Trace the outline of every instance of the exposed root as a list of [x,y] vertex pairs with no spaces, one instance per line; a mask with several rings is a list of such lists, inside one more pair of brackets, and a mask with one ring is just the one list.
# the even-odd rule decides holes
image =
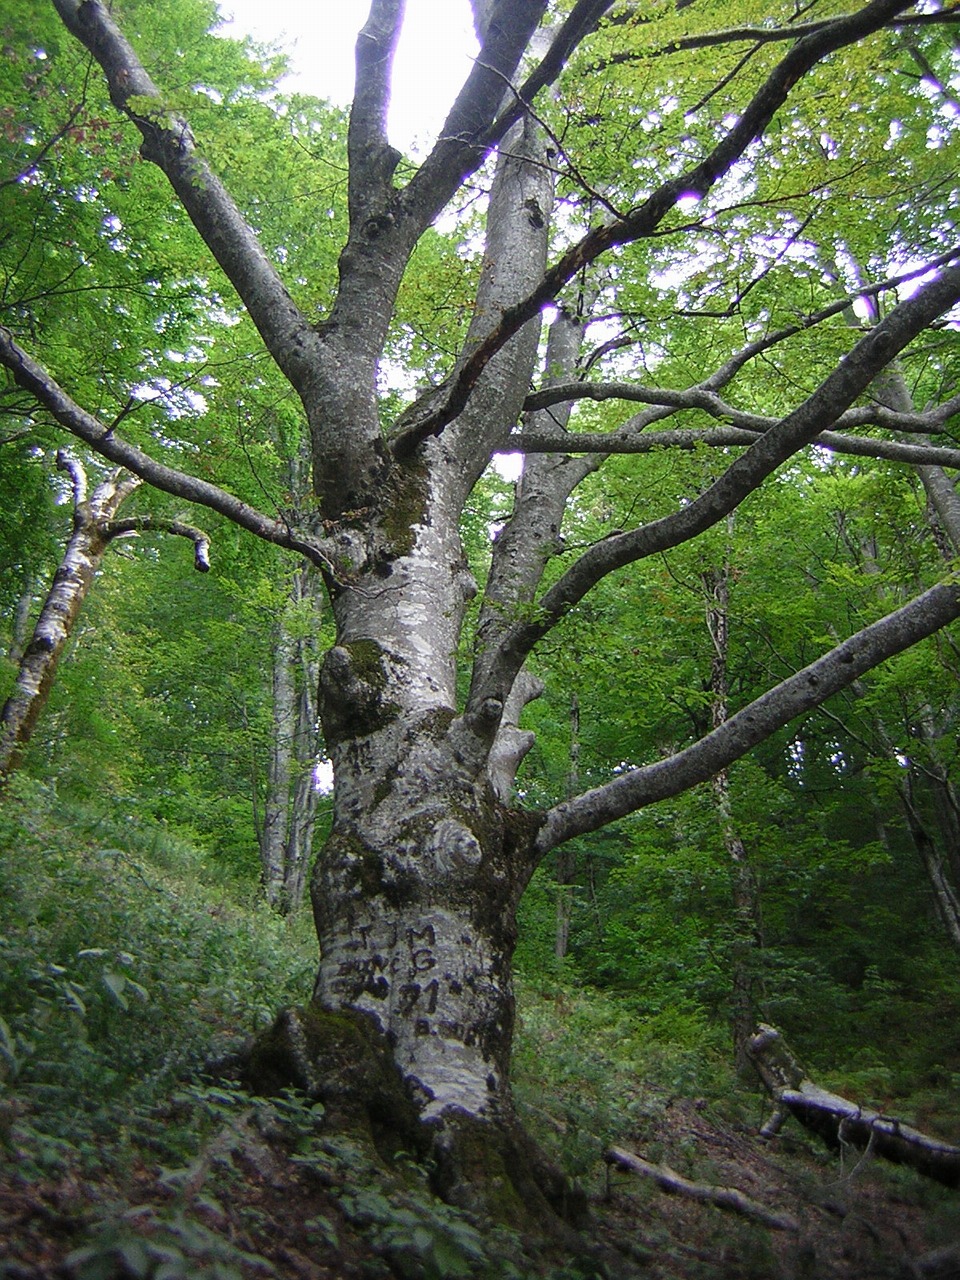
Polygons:
[[423,1123],[393,1059],[388,1043],[365,1016],[349,1012],[333,1013],[311,1006],[281,1012],[272,1027],[253,1042],[234,1073],[249,1090],[264,1095],[275,1095],[292,1085],[323,1105],[331,1127],[359,1134],[387,1164],[404,1151],[431,1169],[431,1184],[437,1197],[478,1217],[540,1239],[569,1256],[588,1257],[596,1274],[604,1273],[602,1263],[578,1231],[590,1222],[586,1196],[545,1155],[518,1121],[508,1114],[490,1120],[450,1108],[440,1117]]

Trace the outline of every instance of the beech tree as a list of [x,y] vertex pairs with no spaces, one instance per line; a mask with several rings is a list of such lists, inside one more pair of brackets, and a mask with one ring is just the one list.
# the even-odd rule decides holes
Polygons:
[[[317,860],[311,891],[322,958],[311,1006],[277,1023],[302,1084],[316,1089],[329,1013],[357,1020],[390,1056],[433,1143],[444,1193],[465,1203],[493,1202],[490,1178],[508,1176],[526,1202],[570,1203],[531,1151],[513,1117],[509,1084],[516,907],[537,864],[554,849],[718,774],[781,727],[960,616],[960,591],[951,574],[839,642],[682,749],[648,763],[629,761],[602,783],[542,809],[525,808],[514,782],[533,739],[520,725],[523,709],[540,691],[535,652],[610,574],[711,531],[808,448],[941,467],[960,465],[960,451],[938,441],[960,408],[949,374],[960,273],[950,209],[956,198],[955,114],[949,104],[952,8],[879,0],[829,13],[777,3],[752,21],[740,3],[637,6],[627,0],[471,0],[480,52],[430,152],[414,167],[389,144],[386,125],[392,59],[403,28],[403,0],[373,0],[356,45],[356,87],[347,135],[347,218],[332,297],[306,306],[297,265],[256,234],[257,205],[240,206],[217,171],[217,138],[194,137],[189,96],[147,57],[150,5],[51,0],[64,25],[104,76],[115,111],[139,133],[141,159],[160,169],[302,407],[313,462],[310,499],[263,510],[208,478],[198,449],[193,471],[160,459],[149,438],[138,443],[82,403],[52,344],[38,360],[24,308],[7,309],[0,350],[10,383],[89,449],[177,498],[208,508],[321,571],[337,633],[321,664],[318,707],[335,777],[333,828]],[[461,529],[474,490],[497,453],[524,456],[512,510],[492,543],[481,595],[465,560]],[[462,219],[461,276],[445,300],[435,288],[428,336],[411,321],[401,299],[451,215]],[[870,286],[821,265],[809,248],[834,221],[859,217],[887,231]],[[634,491],[630,520],[582,544],[577,493],[601,468]],[[921,411],[895,408],[870,395],[880,373],[923,348],[913,387]],[[878,323],[851,328],[843,316],[863,298],[879,304]],[[622,455],[648,455],[658,488],[617,465]],[[709,455],[709,466],[670,470],[671,448]],[[315,241],[339,234],[319,205]]]

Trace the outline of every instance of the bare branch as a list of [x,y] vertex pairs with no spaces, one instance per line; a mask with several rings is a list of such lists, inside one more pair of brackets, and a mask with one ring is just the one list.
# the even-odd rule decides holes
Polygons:
[[54,0],[55,7],[68,30],[87,48],[105,72],[112,103],[136,125],[142,137],[141,155],[159,166],[167,176],[192,222],[239,294],[277,364],[295,386],[302,386],[311,373],[315,376],[320,346],[315,332],[294,303],[258,241],[220,181],[198,151],[187,120],[165,106],[160,92],[100,0]]
[[[587,383],[578,381],[555,386],[527,397],[524,405],[525,411],[547,408],[556,404],[579,400],[604,401],[614,399],[668,407],[677,411],[698,410],[753,432],[761,433],[776,425],[781,419],[772,416],[755,414],[740,410],[726,402],[702,383],[684,390],[649,387],[632,383],[610,382]],[[871,425],[902,432],[923,433],[940,430],[947,419],[960,410],[960,394],[925,412],[896,411],[878,403],[849,410],[835,420],[835,424],[844,429]]]
[[301,535],[284,523],[274,520],[217,486],[160,463],[136,447],[116,437],[111,429],[77,405],[46,371],[16,343],[7,329],[0,325],[0,362],[10,370],[16,382],[50,412],[59,425],[81,440],[96,453],[126,468],[161,490],[216,511],[267,542],[299,552],[317,564],[329,568],[328,550],[323,540]]
[[210,570],[209,552],[210,548],[210,538],[205,532],[182,521],[146,515],[110,521],[104,532],[108,540],[143,532],[161,532],[187,538],[194,543],[195,570],[204,573]]
[[[603,66],[608,67],[655,56],[671,55],[701,48],[714,47],[726,44],[747,42],[762,44],[795,40],[821,31],[829,20],[783,27],[742,26],[679,37],[662,49],[646,50],[641,54],[627,52],[613,55],[604,61]],[[896,30],[934,24],[960,22],[960,5],[954,5],[933,13],[903,16],[882,25]]]
[[56,463],[57,469],[68,473],[72,483],[74,506],[76,508],[86,501],[87,491],[87,479],[83,467],[65,449],[59,449],[56,455]]
[[938,585],[881,620],[865,628],[798,673],[781,682],[691,746],[669,758],[624,773],[607,784],[549,809],[537,839],[537,850],[541,856],[568,839],[598,829],[648,805],[673,796],[704,781],[742,756],[783,726],[845,688],[875,666],[933,634],[960,616],[960,587],[955,580]]
[[[691,450],[704,446],[717,447],[749,446],[756,441],[758,433],[737,427],[633,433],[624,436],[618,433],[572,434],[559,437],[555,435],[536,435],[526,429],[510,437],[509,448],[521,453],[606,454],[644,454],[659,448]],[[843,455],[875,458],[915,465],[927,465],[960,469],[960,449],[844,435],[832,431],[819,433],[809,444]]]
[[880,294],[921,279],[932,271],[956,260],[960,254],[960,247],[955,245],[948,250],[918,267],[868,286],[861,287],[814,313],[803,317],[795,323],[774,331],[744,346],[702,384],[706,388],[715,390],[727,385],[739,370],[757,356],[763,354],[798,333],[806,331],[831,318],[848,313],[852,303],[858,299],[875,300]]

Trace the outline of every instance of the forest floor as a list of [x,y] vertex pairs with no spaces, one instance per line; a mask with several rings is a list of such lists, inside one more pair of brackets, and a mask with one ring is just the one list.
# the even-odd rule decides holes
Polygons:
[[[676,1001],[651,1016],[632,992],[613,994],[577,984],[528,955],[520,979],[512,1081],[518,1112],[535,1139],[588,1193],[593,1219],[581,1250],[479,1222],[431,1196],[428,1171],[401,1157],[385,1160],[367,1135],[337,1131],[321,1106],[293,1093],[263,1100],[200,1075],[202,1062],[235,1048],[311,987],[316,945],[306,913],[285,922],[209,867],[192,846],[163,832],[66,805],[51,791],[30,783],[0,811],[0,1280],[504,1280],[644,1277],[648,1280],[940,1280],[960,1276],[958,1254],[936,1266],[933,1254],[960,1243],[960,1193],[872,1158],[829,1152],[790,1121],[770,1143],[757,1136],[768,1108],[761,1091],[734,1079],[725,1027]],[[869,1106],[884,1100],[907,1120],[951,1143],[960,1143],[959,1063],[943,1036],[957,1019],[948,1001],[948,1015],[911,1022],[915,1042],[926,1036],[942,1056],[893,1074],[877,1044],[845,1076],[827,1068],[849,1055],[832,1051],[817,1062],[817,1081]],[[778,1230],[718,1207],[667,1194],[646,1178],[614,1171],[603,1160],[608,1147],[621,1148],[700,1184],[731,1187],[792,1224]],[[796,1020],[790,1033],[813,1029],[803,1048],[816,1049],[820,1025]],[[887,1049],[913,1042],[890,1035],[891,1013],[884,1031]]]
[[[4,1279],[150,1277],[162,1280],[279,1276],[299,1280],[370,1280],[377,1277],[571,1276],[591,1274],[580,1266],[563,1267],[561,1254],[515,1236],[491,1243],[480,1224],[412,1192],[409,1177],[383,1174],[350,1139],[321,1133],[308,1156],[295,1154],[277,1119],[245,1106],[211,1130],[190,1168],[170,1171],[138,1160],[119,1178],[70,1175],[38,1180],[19,1175],[15,1158],[0,1169],[0,1274]],[[716,1278],[770,1280],[871,1280],[883,1277],[946,1277],[960,1274],[960,1256],[934,1257],[960,1239],[960,1198],[910,1173],[852,1155],[845,1158],[819,1150],[798,1131],[765,1143],[745,1126],[722,1118],[710,1104],[686,1099],[665,1103],[656,1124],[622,1137],[622,1146],[646,1153],[701,1182],[729,1186],[795,1223],[795,1229],[774,1230],[714,1206],[664,1193],[644,1178],[592,1170],[593,1239],[602,1246],[607,1275],[668,1280]],[[501,1269],[489,1261],[499,1253]]]

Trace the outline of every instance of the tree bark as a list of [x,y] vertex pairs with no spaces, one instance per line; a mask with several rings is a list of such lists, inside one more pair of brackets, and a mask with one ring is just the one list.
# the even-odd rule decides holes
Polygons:
[[[555,947],[555,957],[561,961],[566,957],[568,949],[573,898],[573,888],[577,867],[576,852],[571,844],[558,849],[555,874],[557,889]],[[579,793],[580,712],[579,696],[574,691],[570,698],[570,747],[567,795],[571,796]]]
[[27,583],[19,598],[14,612],[11,629],[11,638],[7,658],[12,664],[19,665],[22,660],[30,633],[29,622],[35,594],[35,585],[32,577]]
[[[505,1124],[510,1123],[509,1056],[514,1016],[511,971],[517,903],[535,866],[530,847],[531,825],[507,807],[513,774],[529,742],[514,739],[520,706],[537,690],[528,684],[469,715],[458,717],[455,658],[464,609],[476,588],[464,567],[458,526],[462,503],[479,474],[479,463],[508,433],[533,374],[539,328],[535,323],[504,345],[484,371],[468,410],[443,441],[427,441],[410,463],[396,469],[377,505],[382,513],[367,544],[377,548],[375,569],[358,590],[345,583],[332,600],[339,640],[323,661],[320,684],[321,719],[336,778],[333,831],[317,864],[311,893],[322,953],[314,999],[325,1009],[362,1009],[388,1037],[400,1069],[427,1120],[442,1121],[460,1113]],[[528,119],[513,130],[493,178],[483,270],[471,332],[481,334],[497,324],[504,306],[543,271],[552,188],[539,131]]]
[[274,639],[272,656],[271,693],[272,720],[262,824],[259,835],[262,888],[269,904],[281,910],[284,894],[284,869],[290,813],[290,780],[295,728],[294,643],[281,617]]
[[[274,641],[272,680],[272,729],[263,822],[259,835],[262,886],[268,902],[283,915],[297,911],[302,901],[312,850],[318,799],[315,771],[319,755],[318,713],[316,693],[320,671],[315,637],[302,634],[302,618],[295,634],[291,633],[286,617],[280,616]],[[317,574],[306,564],[292,574],[289,601],[294,607],[305,602],[319,605]]]
[[179,522],[143,518],[124,521],[116,519],[120,507],[142,482],[138,476],[118,471],[100,483],[88,500],[86,475],[80,463],[61,450],[57,455],[57,467],[70,474],[74,500],[72,532],[42,606],[30,640],[22,654],[14,687],[0,714],[0,785],[12,774],[19,765],[54,683],[60,660],[105,553],[112,539],[147,528],[163,529],[189,537],[195,544],[195,566],[203,572],[209,567],[207,556],[208,540],[202,532]]

